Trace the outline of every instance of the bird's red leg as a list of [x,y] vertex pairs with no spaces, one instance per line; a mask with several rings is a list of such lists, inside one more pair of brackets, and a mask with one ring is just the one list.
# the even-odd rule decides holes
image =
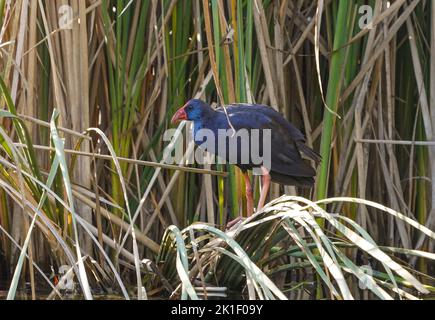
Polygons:
[[252,215],[253,213],[254,206],[253,191],[249,176],[247,172],[244,173],[246,191],[247,209],[247,215],[248,217]]
[[259,210],[263,208],[269,189],[271,178],[269,173],[268,170],[263,167],[262,168],[262,174],[263,172],[262,179],[262,186],[261,190],[260,197],[258,204],[257,210]]

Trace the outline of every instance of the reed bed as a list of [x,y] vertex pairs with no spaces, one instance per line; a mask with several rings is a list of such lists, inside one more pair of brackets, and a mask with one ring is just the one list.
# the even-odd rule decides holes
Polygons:
[[[69,281],[76,283],[76,292],[86,299],[111,294],[127,299],[167,298],[326,299],[424,299],[433,297],[434,288],[435,150],[435,7],[431,1],[417,0],[330,1],[246,0],[158,0],[140,1],[114,0],[0,0],[0,283],[7,299],[19,297],[61,299],[71,297],[63,290]],[[180,124],[172,141],[163,139],[174,110],[193,97],[221,104],[236,102],[253,102],[271,105],[303,131],[309,144],[323,156],[313,191],[272,185],[269,203],[262,211],[224,232],[227,221],[246,212],[244,181],[238,168],[227,165],[167,165],[165,155],[184,134],[187,123]],[[186,143],[185,156],[193,151],[193,145]],[[255,181],[255,193],[258,198],[259,182]]]

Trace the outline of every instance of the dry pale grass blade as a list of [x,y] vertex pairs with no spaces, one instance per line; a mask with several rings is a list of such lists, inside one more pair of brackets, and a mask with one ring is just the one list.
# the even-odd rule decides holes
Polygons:
[[16,106],[17,104],[17,94],[19,78],[19,75],[21,67],[23,51],[25,39],[25,34],[26,36],[25,30],[28,19],[29,0],[22,0],[19,1],[21,5],[20,24],[18,32],[18,36],[16,44],[16,52],[14,65],[13,76],[12,84],[10,93],[13,101]]
[[[62,94],[61,83],[59,79],[58,67],[55,60],[55,51],[52,38],[49,36],[47,38],[48,49],[50,54],[50,64],[52,71],[54,91],[54,95],[56,103],[57,108],[60,109],[61,114],[66,114],[65,104],[65,100]],[[41,16],[43,21],[43,24],[46,34],[50,36],[51,32],[48,23],[47,16],[44,7],[45,7],[42,1],[38,0],[39,7]]]
[[198,245],[195,239],[195,236],[193,230],[189,230],[189,234],[191,241],[192,248],[194,253],[194,257],[197,263],[200,277],[202,285],[205,300],[206,298],[207,300],[207,291],[205,278],[203,270],[203,264],[200,256],[198,252]]
[[320,39],[320,31],[322,20],[323,10],[324,4],[324,0],[318,0],[317,8],[316,9],[316,13],[314,21],[314,37],[315,45],[314,43],[315,49],[315,59],[317,75],[317,79],[319,84],[320,93],[322,100],[323,104],[330,110],[326,103],[325,96],[323,90],[323,86],[321,78],[320,65],[319,43]]
[[302,112],[305,130],[305,134],[307,141],[307,145],[311,147],[313,147],[312,127],[311,126],[309,118],[308,110],[303,88],[299,67],[295,61],[293,59],[293,68],[295,75],[297,86],[298,93],[300,101]]
[[287,100],[286,93],[286,83],[284,75],[284,70],[283,61],[284,57],[283,53],[284,47],[284,39],[282,21],[279,16],[280,16],[279,8],[276,4],[274,7],[274,17],[275,21],[274,26],[274,41],[276,49],[274,53],[274,58],[276,69],[276,79],[277,79],[280,105],[282,110],[288,110]]
[[218,69],[215,56],[213,45],[213,39],[212,32],[213,34],[210,16],[209,5],[208,0],[203,0],[204,19],[205,25],[205,30],[207,38],[208,46],[208,50],[210,59],[211,67],[213,74],[214,81],[219,98],[221,102],[225,101],[220,85]]
[[198,298],[193,286],[189,278],[188,258],[186,249],[182,235],[179,229],[174,226],[168,227],[168,232],[172,233],[175,237],[177,245],[177,254],[176,267],[179,275],[182,282],[182,294],[181,298],[184,300],[187,299],[187,294],[193,300],[197,300]]
[[[429,97],[431,121],[432,129],[435,128],[435,69],[435,59],[433,59],[435,51],[435,10],[434,6],[431,6],[430,39],[430,57],[432,57],[430,60],[430,70]],[[435,199],[435,189],[432,183],[431,202],[432,206],[429,215],[426,219],[428,226],[433,226],[433,222],[435,219],[435,207],[434,203]],[[431,159],[432,159],[430,167],[432,177],[432,181],[434,181],[435,165],[435,160],[434,162],[435,155],[434,146],[430,150]],[[419,237],[416,248],[419,248],[423,245],[424,237]],[[432,140],[435,139],[434,133],[432,130]],[[434,246],[432,241],[431,246],[432,250]]]
[[[36,81],[36,76],[37,66],[36,64],[37,54],[36,50],[31,50],[28,54],[27,58],[28,70],[27,78],[28,84],[27,91],[28,95],[27,104],[30,106],[24,110],[28,115],[33,116],[37,116],[36,101],[36,90],[37,86]],[[30,26],[28,44],[28,48],[34,48],[36,44],[37,30],[37,13],[38,1],[31,1],[30,6],[30,13],[28,25]],[[36,129],[32,132],[32,127],[28,130],[35,136]]]
[[[411,53],[413,65],[417,86],[419,89],[419,101],[421,109],[423,116],[423,120],[425,124],[425,129],[427,137],[432,137],[433,133],[433,128],[431,120],[431,111],[429,105],[429,101],[424,82],[423,77],[423,72],[416,42],[416,37],[413,25],[410,17],[407,17],[406,24],[409,36],[409,41],[411,49]],[[434,177],[432,174],[432,178]]]
[[[354,99],[355,109],[354,113],[355,125],[354,133],[357,140],[363,137],[364,133],[362,125],[362,119],[364,100],[366,96],[367,89],[371,74],[370,71],[366,76],[363,83]],[[356,144],[356,157],[358,173],[359,196],[366,199],[367,172],[368,166],[366,157],[364,157],[364,152],[367,152],[367,149],[363,150],[365,146],[361,144]],[[373,49],[374,41],[376,33],[376,29],[374,28],[370,31],[364,56],[363,62],[366,62]],[[362,209],[363,214],[361,217],[363,227],[367,226],[369,217],[367,211],[364,206]],[[376,5],[374,11],[376,15],[380,10],[380,2],[376,2]]]
[[381,204],[375,203],[375,202],[363,199],[359,199],[347,197],[332,197],[334,198],[325,199],[316,201],[317,204],[324,204],[341,201],[342,202],[350,202],[357,203],[373,207],[382,211],[384,211],[404,221],[410,225],[423,233],[433,239],[435,239],[435,233],[426,227],[420,224],[414,220],[407,217],[401,213],[396,211]]
[[[429,89],[430,95],[429,99],[430,103],[431,119],[432,127],[434,127],[435,125],[435,59],[431,59],[430,62],[430,91]],[[431,6],[431,14],[430,35],[430,56],[433,57],[435,53],[435,19],[434,21],[435,13],[435,6]]]
[[[434,138],[435,112],[433,105],[429,105],[429,99],[426,90],[424,79],[423,69],[421,63],[416,42],[416,36],[411,18],[409,17],[406,22],[409,36],[409,41],[411,49],[411,53],[415,77],[419,91],[419,102],[422,114],[426,136]],[[431,184],[432,188],[431,189],[431,209],[427,218],[428,224],[429,226],[435,218],[435,185]],[[435,147],[429,147],[429,161],[431,164],[430,168],[431,172],[431,180],[435,181]],[[420,237],[418,241],[417,248],[421,246],[424,238]],[[430,95],[434,95],[432,91]]]
[[[229,47],[224,40],[223,47],[223,56],[224,60],[223,62],[225,66],[225,72],[227,84],[228,98],[228,102],[231,103],[236,102],[235,91],[233,72],[232,68],[232,64]],[[232,31],[226,20],[224,13],[223,6],[223,0],[217,0],[219,14],[219,18],[220,26],[221,30],[227,33],[228,38],[228,33]]]
[[[226,177],[228,173],[219,171],[183,166],[172,165],[160,162],[147,161],[139,160],[128,158],[120,157],[116,157],[117,161],[122,162],[130,163],[148,167],[155,167],[163,169],[196,173],[201,174],[208,174]],[[76,155],[87,157],[108,160],[112,160],[113,158],[111,155],[97,154],[91,152],[79,151],[70,149],[66,149],[63,151],[67,154]],[[37,150],[54,151],[56,148],[46,146],[38,145],[33,145],[34,149]],[[18,143],[14,143],[15,146],[27,148],[26,144]]]
[[57,111],[54,109],[53,116],[51,122],[51,126],[50,130],[53,143],[56,149],[56,153],[59,159],[64,185],[67,195],[71,212],[72,221],[76,243],[76,251],[78,263],[79,271],[78,275],[86,299],[92,300],[92,296],[85,268],[82,259],[81,261],[82,256],[80,246],[78,245],[79,237],[76,221],[77,216],[75,211],[71,186],[68,170],[66,163],[64,150],[64,143],[60,138],[57,131],[55,122],[58,115]]
[[253,10],[257,39],[264,72],[266,80],[266,86],[267,88],[271,106],[278,110],[278,101],[276,97],[276,93],[274,85],[274,79],[272,75],[274,74],[274,69],[272,66],[272,62],[269,56],[268,50],[267,48],[271,46],[269,36],[267,30],[264,26],[266,25],[266,19],[263,6],[260,1],[254,0],[254,6]]

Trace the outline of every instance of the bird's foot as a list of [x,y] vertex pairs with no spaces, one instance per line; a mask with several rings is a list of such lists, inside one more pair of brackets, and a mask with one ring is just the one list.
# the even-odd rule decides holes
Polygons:
[[237,224],[245,219],[247,219],[241,216],[238,217],[232,220],[227,223],[226,228],[227,230],[230,229]]

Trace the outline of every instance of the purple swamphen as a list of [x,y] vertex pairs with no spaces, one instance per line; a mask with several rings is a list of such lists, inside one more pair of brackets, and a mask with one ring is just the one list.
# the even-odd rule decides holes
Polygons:
[[[270,165],[269,169],[260,165],[262,175],[262,187],[257,209],[261,209],[264,205],[271,181],[281,184],[303,187],[313,187],[316,171],[302,158],[302,154],[317,163],[321,160],[320,155],[307,146],[303,134],[279,113],[269,106],[253,104],[231,104],[225,106],[226,111],[221,107],[214,109],[202,100],[192,99],[176,112],[171,120],[173,124],[181,120],[194,121],[194,139],[196,144],[201,145],[203,141],[197,134],[202,129],[207,129],[214,133],[216,138],[222,130],[239,131],[245,129],[249,132],[258,128],[260,132],[265,129],[270,129]],[[234,164],[242,170],[245,178],[248,217],[253,213],[253,193],[251,183],[247,171],[260,166],[249,157],[247,161],[240,161],[243,152],[241,142],[236,143],[237,159]],[[223,155],[216,142],[215,154],[229,160],[228,144]],[[260,142],[259,150],[262,154],[263,148]],[[231,140],[231,134],[226,139]],[[260,137],[259,141],[264,141]]]

